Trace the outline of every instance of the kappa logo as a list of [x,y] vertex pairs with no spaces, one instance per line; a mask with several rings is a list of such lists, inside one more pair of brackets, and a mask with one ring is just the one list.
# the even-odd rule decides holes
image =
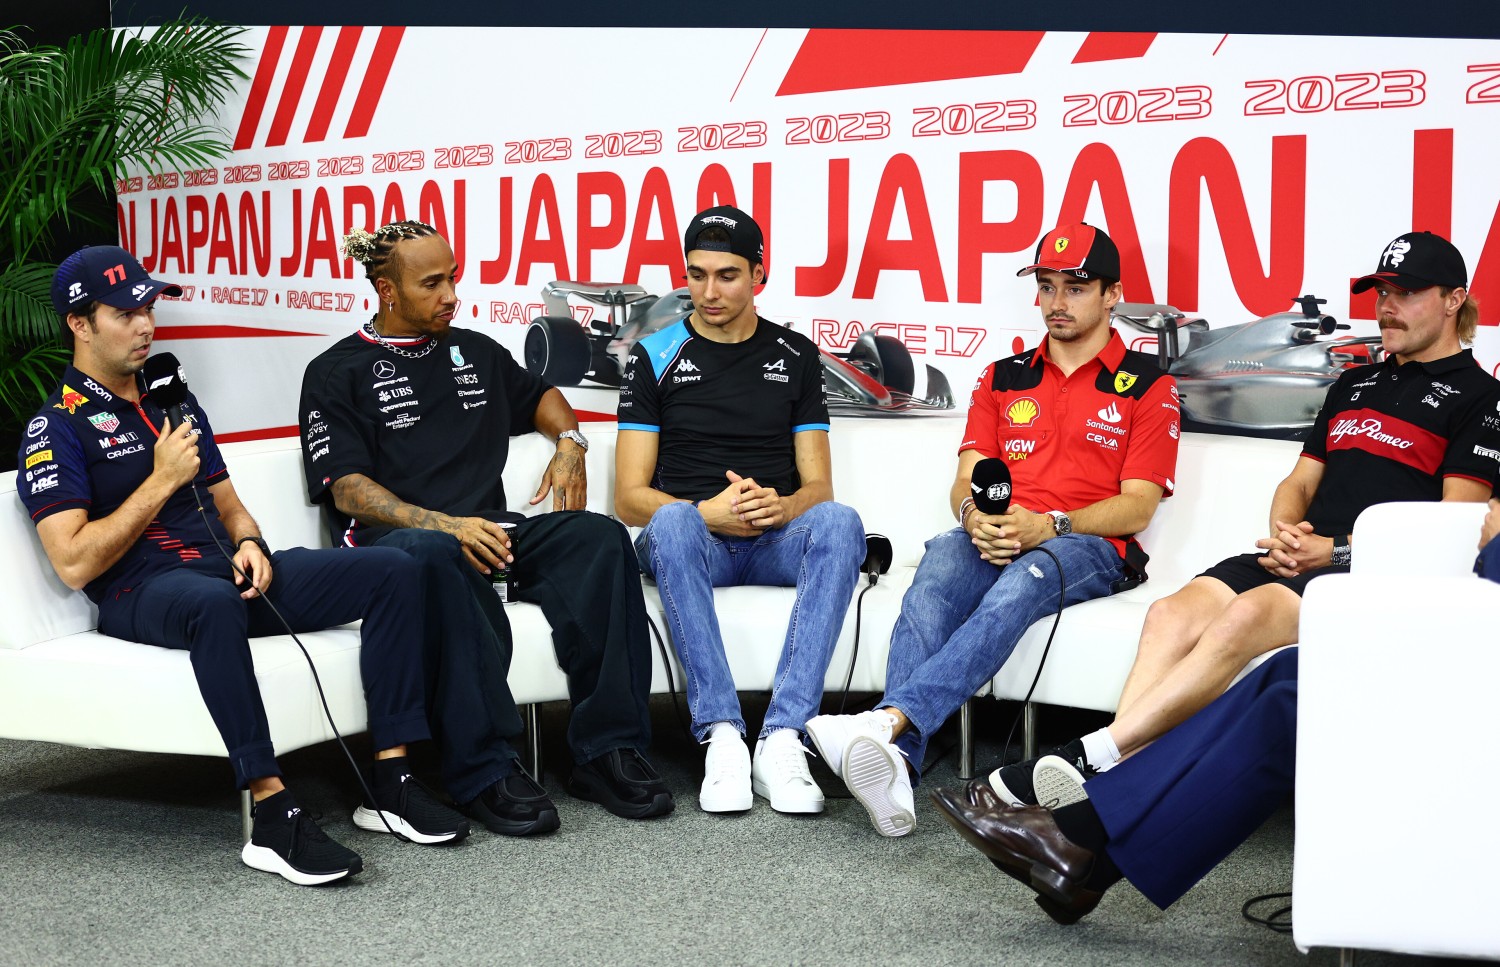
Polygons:
[[1121,420],[1121,416],[1114,402],[1111,402],[1107,407],[1098,411],[1098,415],[1104,422],[1118,424]]
[[1403,238],[1393,241],[1384,252],[1381,259],[1382,267],[1393,269],[1398,268],[1411,249],[1411,243]]
[[96,428],[107,434],[113,433],[119,427],[120,423],[119,419],[113,414],[109,412],[101,412],[101,413],[89,416],[89,422]]
[[699,372],[699,368],[694,365],[691,360],[683,359],[676,365],[676,372],[681,373]]
[[773,363],[768,363],[763,365],[763,369],[770,371],[785,371],[786,367],[786,362],[784,357]]
[[1120,371],[1115,375],[1113,383],[1114,388],[1117,393],[1122,394],[1128,391],[1137,381],[1137,376],[1124,371]]
[[1005,416],[1012,427],[1029,427],[1033,425],[1040,415],[1040,407],[1036,400],[1030,397],[1022,397],[1013,401],[1006,409]]
[[379,379],[388,379],[395,375],[396,371],[394,364],[387,360],[382,359],[374,363],[372,370],[374,375]]

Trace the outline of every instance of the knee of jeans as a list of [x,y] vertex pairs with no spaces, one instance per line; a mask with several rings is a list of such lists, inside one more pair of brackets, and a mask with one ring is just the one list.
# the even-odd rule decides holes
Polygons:
[[815,515],[812,522],[816,528],[815,532],[819,541],[828,545],[844,556],[853,556],[856,562],[863,560],[865,549],[865,531],[861,518],[852,507],[831,501],[827,501],[817,505],[807,513]]
[[689,502],[673,502],[657,509],[653,514],[645,532],[648,545],[669,554],[685,545],[694,546],[700,544],[707,533],[707,527],[697,508]]

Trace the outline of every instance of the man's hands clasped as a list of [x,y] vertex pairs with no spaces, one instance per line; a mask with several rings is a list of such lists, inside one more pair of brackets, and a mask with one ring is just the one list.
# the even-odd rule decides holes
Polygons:
[[964,522],[964,528],[979,551],[982,559],[997,566],[1004,566],[1020,555],[1057,535],[1051,515],[1034,513],[1013,503],[1005,514],[989,515],[976,510],[970,512]]
[[1290,524],[1277,520],[1273,522],[1274,533],[1270,537],[1256,541],[1256,547],[1267,552],[1257,560],[1260,566],[1278,577],[1291,578],[1311,570],[1329,565],[1332,560],[1333,538],[1313,534],[1313,525],[1306,521]]
[[725,471],[729,484],[718,494],[699,503],[699,510],[711,532],[736,537],[753,537],[785,524],[788,519],[788,511],[783,498],[775,489],[758,485],[753,478],[743,477],[732,471]]

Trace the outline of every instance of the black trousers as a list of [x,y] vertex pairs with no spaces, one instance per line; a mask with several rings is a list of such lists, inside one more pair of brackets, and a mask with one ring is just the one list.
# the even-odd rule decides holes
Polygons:
[[[203,699],[223,739],[240,789],[256,778],[280,775],[247,639],[286,632],[263,598],[242,599],[226,560],[206,558],[151,576],[139,586],[100,603],[100,630],[109,636],[188,651]],[[390,549],[292,549],[273,553],[269,597],[296,633],[313,631],[362,619],[360,666],[374,748],[385,749],[430,737],[422,702],[421,606],[419,567],[408,556]]]
[[[582,763],[621,747],[642,750],[650,743],[648,703],[651,673],[648,628],[638,566],[627,530],[616,521],[587,511],[552,512],[520,521],[513,532],[518,546],[514,564],[521,600],[539,604],[552,629],[553,650],[567,678],[573,709],[567,736],[574,759]],[[432,730],[441,748],[443,780],[449,795],[463,803],[515,769],[513,743],[524,728],[507,681],[513,649],[512,632],[503,607],[489,582],[466,562],[457,538],[436,531],[401,528],[378,538],[376,546],[404,550],[421,564],[426,594],[426,703]]]

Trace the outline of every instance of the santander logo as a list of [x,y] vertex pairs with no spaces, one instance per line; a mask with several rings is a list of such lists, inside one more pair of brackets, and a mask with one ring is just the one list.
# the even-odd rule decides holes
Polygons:
[[1404,450],[1413,446],[1415,442],[1384,432],[1382,422],[1375,418],[1367,418],[1362,421],[1354,419],[1340,419],[1331,426],[1329,432],[1330,441],[1339,442],[1346,436],[1365,437],[1373,441]]

